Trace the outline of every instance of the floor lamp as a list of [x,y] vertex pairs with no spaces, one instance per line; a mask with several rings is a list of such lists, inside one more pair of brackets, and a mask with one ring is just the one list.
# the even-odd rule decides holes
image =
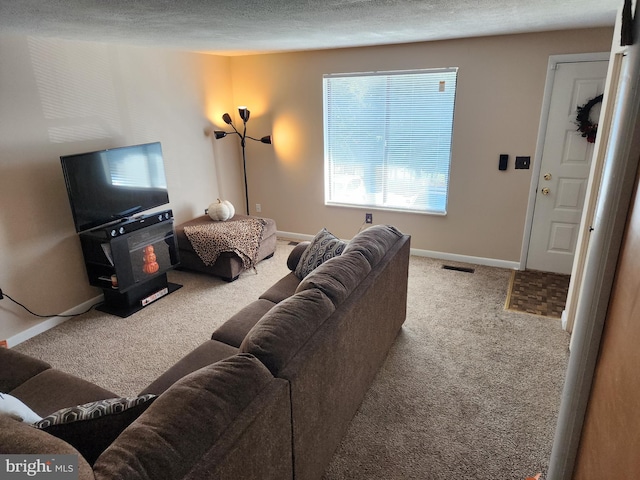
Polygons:
[[245,195],[247,215],[249,215],[249,204],[248,191],[245,150],[246,139],[252,140],[266,144],[271,144],[272,142],[270,134],[259,139],[251,137],[246,135],[247,127],[247,123],[249,120],[250,112],[244,105],[237,108],[244,125],[243,131],[241,134],[235,127],[229,114],[225,113],[222,117],[223,121],[233,128],[233,132],[227,132],[218,130],[214,131],[215,136],[215,140],[223,138],[229,134],[237,134],[241,141],[244,178]]

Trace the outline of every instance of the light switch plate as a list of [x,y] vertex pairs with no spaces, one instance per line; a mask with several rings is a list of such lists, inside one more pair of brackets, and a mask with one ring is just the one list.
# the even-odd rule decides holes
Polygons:
[[531,156],[516,156],[515,163],[515,169],[529,169],[530,167]]

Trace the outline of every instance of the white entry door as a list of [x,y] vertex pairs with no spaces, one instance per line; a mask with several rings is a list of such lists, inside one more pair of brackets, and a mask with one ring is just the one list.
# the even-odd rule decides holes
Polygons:
[[[527,269],[566,274],[571,272],[593,152],[593,145],[577,131],[576,121],[577,109],[604,92],[608,61],[594,61],[593,62],[557,63],[553,83],[536,196],[529,247],[526,264]],[[597,123],[601,103],[592,106],[590,118],[593,123]]]

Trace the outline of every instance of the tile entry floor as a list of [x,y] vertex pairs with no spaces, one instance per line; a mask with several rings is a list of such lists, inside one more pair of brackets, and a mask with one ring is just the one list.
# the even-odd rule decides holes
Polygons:
[[505,307],[506,309],[556,318],[560,318],[565,307],[567,297],[570,275],[566,275],[544,272],[524,270],[526,271],[513,271],[510,282]]

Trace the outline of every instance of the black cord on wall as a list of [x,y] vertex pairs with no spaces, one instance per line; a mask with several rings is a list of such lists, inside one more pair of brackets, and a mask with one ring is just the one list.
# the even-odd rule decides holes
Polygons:
[[27,307],[14,299],[9,295],[5,293],[0,289],[0,300],[6,297],[8,299],[25,310],[30,314],[37,317],[41,318],[64,317],[69,318],[78,316],[89,312],[95,307],[104,302],[99,302],[91,306],[86,310],[82,312],[75,314],[57,314],[45,315],[36,313],[32,311]]

